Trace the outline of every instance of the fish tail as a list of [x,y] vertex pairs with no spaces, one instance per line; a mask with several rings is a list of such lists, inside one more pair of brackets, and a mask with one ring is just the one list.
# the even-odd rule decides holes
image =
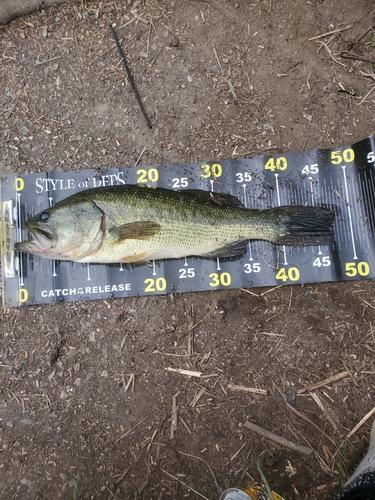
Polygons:
[[298,206],[286,206],[273,209],[278,217],[281,226],[281,230],[275,242],[277,244],[292,246],[307,246],[332,244],[334,241],[333,225],[335,217],[334,211],[324,207]]

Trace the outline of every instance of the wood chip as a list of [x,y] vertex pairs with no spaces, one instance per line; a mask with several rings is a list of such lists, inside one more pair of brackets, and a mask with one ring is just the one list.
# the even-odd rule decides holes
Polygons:
[[206,388],[202,387],[200,391],[194,396],[190,403],[190,406],[193,407],[196,405],[202,396],[206,391]]
[[177,431],[177,398],[181,392],[177,392],[172,398],[172,413],[171,424],[170,435],[170,439],[173,439],[176,431]]
[[228,384],[227,388],[229,389],[242,391],[252,393],[258,394],[267,395],[267,390],[257,388],[247,387],[240,385]]
[[177,369],[170,367],[166,367],[165,369],[166,371],[175,372],[180,374],[189,376],[196,377],[200,378],[202,376],[202,372],[195,371],[183,369]]

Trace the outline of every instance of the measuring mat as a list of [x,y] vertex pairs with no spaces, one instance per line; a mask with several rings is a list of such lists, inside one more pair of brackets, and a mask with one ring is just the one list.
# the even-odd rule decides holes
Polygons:
[[[375,137],[370,137],[353,145],[343,147],[230,160],[112,169],[40,173],[3,177],[1,185],[1,232],[3,301],[4,307],[146,295],[198,291],[231,288],[248,288],[286,284],[365,279],[373,279],[375,272]],[[14,251],[14,243],[30,238],[21,225],[24,221],[61,200],[81,190],[103,186],[133,184],[178,190],[197,189],[236,196],[249,209],[263,209],[287,205],[323,205],[335,210],[335,243],[331,245],[295,248],[275,245],[265,241],[249,241],[247,254],[237,259],[206,259],[194,257],[160,261],[152,261],[149,265],[131,266],[124,264],[87,264],[47,260],[31,254],[19,254]]]

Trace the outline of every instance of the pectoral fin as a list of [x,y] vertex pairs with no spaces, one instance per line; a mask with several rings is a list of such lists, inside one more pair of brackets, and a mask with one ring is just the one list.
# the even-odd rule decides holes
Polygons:
[[160,224],[150,221],[139,221],[137,222],[129,223],[116,227],[112,227],[109,231],[110,234],[115,235],[118,239],[118,241],[129,239],[146,240],[150,238],[158,233],[160,229]]

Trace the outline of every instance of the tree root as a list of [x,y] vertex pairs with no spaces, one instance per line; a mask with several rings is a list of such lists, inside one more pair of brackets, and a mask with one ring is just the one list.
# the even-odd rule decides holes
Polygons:
[[71,4],[80,2],[83,0],[0,0],[0,24],[7,24],[12,20],[17,17],[26,15],[31,13],[42,8],[46,8],[64,3],[71,3]]

